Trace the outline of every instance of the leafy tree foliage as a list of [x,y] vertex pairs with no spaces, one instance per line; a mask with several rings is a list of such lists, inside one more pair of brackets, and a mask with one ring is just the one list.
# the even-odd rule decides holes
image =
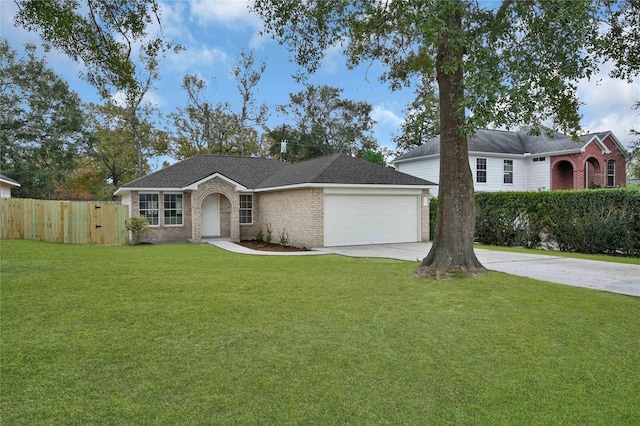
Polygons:
[[170,116],[174,129],[171,142],[170,155],[177,159],[184,159],[197,154],[242,155],[259,155],[263,153],[262,140],[255,127],[263,127],[268,113],[268,108],[265,104],[258,105],[255,98],[255,89],[266,67],[263,61],[256,70],[253,52],[242,51],[232,74],[236,81],[241,100],[240,112],[234,112],[228,102],[215,103],[206,97],[207,82],[196,75],[185,75],[182,86],[188,96],[188,103],[186,107],[177,109]]
[[359,158],[363,159],[366,161],[382,166],[387,166],[385,158],[383,153],[379,151],[366,150],[359,153]]
[[396,145],[396,154],[399,155],[423,144],[434,137],[439,133],[439,119],[438,102],[436,88],[432,81],[427,78],[422,78],[415,91],[416,97],[407,105],[405,119],[401,125],[400,134],[395,135],[393,139]]
[[238,149],[229,145],[225,136],[237,133],[237,124],[234,116],[228,112],[228,105],[224,104],[213,105],[211,101],[205,98],[204,92],[207,87],[206,82],[194,74],[184,76],[182,88],[186,91],[189,101],[186,107],[177,109],[169,115],[173,125],[169,154],[174,158],[180,160],[199,154],[231,154]]
[[19,10],[15,18],[16,24],[21,25],[28,30],[39,32],[44,43],[63,52],[76,61],[83,63],[86,68],[85,78],[106,98],[115,91],[138,86],[135,53],[138,49],[143,55],[156,58],[158,53],[173,47],[159,36],[149,36],[149,27],[160,22],[158,14],[159,6],[155,0],[85,0],[81,3],[77,0],[53,0],[44,2],[37,0],[16,0]]
[[161,35],[150,35],[149,27],[160,24],[159,7],[155,0],[87,0],[82,5],[76,0],[54,0],[45,2],[37,0],[15,0],[20,9],[15,19],[16,23],[32,31],[39,31],[44,43],[63,52],[73,59],[82,63],[86,67],[85,79],[95,87],[103,98],[107,99],[115,92],[122,92],[127,113],[126,121],[133,135],[133,142],[137,152],[137,165],[136,176],[142,176],[144,163],[143,142],[140,135],[144,130],[139,127],[146,119],[150,106],[143,103],[144,98],[159,75],[158,58],[171,49],[178,51],[180,47],[164,40]]
[[503,1],[499,3],[460,0],[442,1],[408,0],[404,1],[350,0],[311,2],[300,0],[256,0],[253,7],[265,20],[265,30],[290,46],[297,62],[310,72],[315,71],[328,47],[343,46],[348,65],[354,67],[364,62],[379,61],[387,70],[381,77],[394,88],[414,84],[416,79],[437,85],[441,155],[438,222],[431,250],[416,272],[418,276],[446,276],[455,270],[474,275],[485,271],[473,252],[475,213],[472,176],[468,161],[467,136],[479,127],[532,125],[535,129],[546,119],[552,119],[560,130],[575,134],[580,128],[576,89],[578,81],[593,75],[602,60],[613,60],[615,67],[614,76],[630,79],[640,70],[640,34],[637,30],[640,18],[640,4],[637,0]]
[[69,173],[74,170],[79,148],[82,144],[81,130],[83,119],[79,97],[69,89],[68,84],[49,68],[44,60],[36,58],[34,45],[26,45],[26,56],[18,59],[6,40],[1,40],[0,45],[0,143],[1,147],[0,166],[2,173],[20,182],[21,186],[13,190],[14,196],[46,199],[59,198],[58,190],[64,187]]
[[[81,165],[73,181],[73,186],[78,190],[83,189],[90,199],[108,200],[113,199],[113,193],[120,185],[135,178],[138,170],[138,150],[133,142],[134,138],[130,126],[127,122],[128,116],[127,109],[110,102],[101,105],[89,104],[86,108],[86,123],[87,143],[82,158]],[[150,170],[148,160],[166,152],[168,144],[166,134],[156,129],[153,123],[147,121],[138,124],[139,134],[143,155],[143,172],[147,174]]]
[[373,107],[367,102],[359,102],[340,98],[343,89],[323,85],[319,86],[307,85],[305,90],[295,94],[290,94],[290,104],[278,107],[295,124],[280,138],[274,138],[276,142],[272,147],[273,155],[280,151],[280,140],[287,140],[287,162],[294,162],[305,159],[339,152],[357,155],[361,150],[375,149],[377,145],[373,136],[372,128],[375,123],[370,116]]
[[243,50],[236,66],[232,71],[233,76],[237,82],[237,86],[241,99],[241,108],[240,112],[237,116],[239,124],[240,148],[240,155],[245,156],[245,145],[248,143],[256,144],[255,131],[251,126],[257,126],[264,125],[268,115],[268,108],[266,104],[257,104],[255,96],[255,89],[259,82],[266,68],[266,62],[261,62],[256,70],[253,50],[247,53]]

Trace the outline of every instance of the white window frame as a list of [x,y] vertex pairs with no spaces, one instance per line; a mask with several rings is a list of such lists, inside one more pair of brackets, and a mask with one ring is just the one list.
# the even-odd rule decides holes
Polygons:
[[[157,192],[141,192],[138,196],[138,205],[139,215],[145,217],[150,227],[160,227],[160,202],[159,204],[160,194]],[[155,196],[155,205],[149,207],[145,203],[154,202],[153,200],[142,200],[143,196]],[[149,214],[146,212],[156,212],[155,216]],[[145,208],[148,207],[143,209],[143,201],[145,204]],[[154,218],[156,223],[152,223]]]
[[239,221],[240,225],[253,225],[253,194],[240,194],[239,199],[239,203],[240,207],[239,212]]
[[615,187],[616,182],[615,181],[615,173],[616,161],[612,159],[611,159],[607,161],[607,187]]
[[[167,192],[162,194],[163,203],[162,208],[163,226],[169,227],[184,226],[184,197],[183,193],[177,192]],[[176,196],[176,201],[175,199],[176,206],[175,208],[167,207],[167,203],[171,203],[175,202],[171,200],[171,196]],[[169,219],[175,219],[179,219],[179,223],[167,223],[173,221]],[[176,214],[172,216],[167,216],[167,212],[176,212]],[[178,195],[179,197],[179,202],[178,199]]]
[[513,160],[503,160],[503,183],[506,184],[511,185],[513,184],[514,176],[514,165]]
[[[476,182],[479,183],[487,183],[488,174],[487,165],[487,158],[476,158]],[[484,179],[480,181],[480,173],[483,172],[484,174]],[[484,167],[479,167],[482,166]]]

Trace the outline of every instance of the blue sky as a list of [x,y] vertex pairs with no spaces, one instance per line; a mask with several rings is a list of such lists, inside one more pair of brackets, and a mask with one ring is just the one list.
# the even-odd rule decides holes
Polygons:
[[[166,37],[184,46],[186,50],[177,55],[171,54],[161,62],[161,78],[149,98],[165,115],[186,104],[186,96],[180,88],[184,74],[196,74],[209,82],[208,99],[214,102],[229,102],[237,108],[240,101],[235,82],[229,72],[234,66],[242,49],[254,51],[256,62],[266,60],[267,68],[256,90],[257,101],[269,105],[271,114],[267,124],[273,127],[285,121],[275,110],[275,106],[287,103],[290,94],[304,90],[291,76],[299,69],[291,61],[292,55],[274,40],[259,35],[261,20],[247,10],[247,0],[183,0],[163,2],[161,15],[163,32]],[[379,144],[395,150],[391,135],[398,133],[403,117],[405,104],[413,98],[413,92],[409,89],[392,93],[387,86],[379,82],[380,67],[375,63],[351,71],[347,69],[339,48],[328,50],[319,70],[309,79],[309,83],[317,85],[324,84],[344,89],[343,98],[369,102],[373,107],[373,118],[377,121],[374,131]],[[578,87],[579,98],[584,104],[581,110],[585,132],[611,130],[625,146],[633,140],[628,129],[640,127],[640,111],[631,109],[634,101],[640,99],[640,85],[607,78],[607,66],[604,65],[599,76],[589,82],[581,82]],[[96,90],[79,78],[82,67],[57,51],[46,53],[42,51],[49,65],[68,81],[72,89],[79,93],[84,102],[99,101]],[[0,0],[0,36],[9,40],[12,48],[19,51],[25,42],[40,44],[38,35],[13,26],[16,7],[12,0]]]

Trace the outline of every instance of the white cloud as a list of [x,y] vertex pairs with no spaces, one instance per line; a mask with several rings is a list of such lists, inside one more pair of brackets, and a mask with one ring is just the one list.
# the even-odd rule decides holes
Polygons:
[[[142,104],[151,106],[155,108],[159,108],[166,104],[165,100],[159,95],[153,91],[148,91],[143,98]],[[111,96],[111,100],[117,105],[121,107],[126,107],[126,100],[125,95],[123,91],[118,91]]]
[[249,1],[245,0],[197,0],[190,3],[191,11],[191,16],[202,23],[213,21],[231,27],[241,24],[257,28],[261,25],[261,21],[258,16],[250,12],[249,7]]
[[583,116],[583,127],[586,132],[612,131],[619,140],[626,146],[635,138],[628,133],[632,127],[640,127],[640,111],[632,109],[635,101],[640,100],[640,83],[629,83],[625,81],[611,78],[608,74],[612,68],[608,63],[601,70],[591,81],[581,81],[578,85],[578,97],[585,105],[580,109]]
[[371,116],[377,123],[377,124],[396,127],[398,128],[402,125],[404,118],[398,115],[393,111],[387,108],[383,105],[375,105],[372,111]]
[[167,38],[174,41],[179,41],[182,43],[193,43],[195,40],[188,24],[185,23],[185,11],[186,7],[183,2],[166,2],[160,4],[160,16],[163,35]]
[[342,48],[340,45],[333,45],[326,49],[324,53],[323,57],[321,61],[321,69],[323,73],[328,74],[335,74],[338,69],[342,64],[343,61]]
[[209,70],[212,68],[228,67],[228,56],[226,52],[217,48],[210,48],[204,44],[200,46],[188,47],[186,51],[183,51],[176,55],[171,55],[166,59],[170,65],[172,70],[180,75],[190,73],[197,71],[201,71],[205,74],[213,74]]

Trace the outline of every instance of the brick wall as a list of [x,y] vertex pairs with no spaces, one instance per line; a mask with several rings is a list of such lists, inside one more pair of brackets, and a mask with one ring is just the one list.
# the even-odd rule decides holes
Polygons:
[[[623,153],[619,149],[611,137],[607,137],[604,141],[605,145],[610,149],[611,153],[604,156],[605,161],[611,160],[615,160],[615,186],[618,187],[622,186],[626,186],[626,159]],[[607,171],[607,165],[605,162],[604,167],[604,182],[606,187]]]
[[[150,232],[147,239],[154,242],[174,242],[187,241],[191,236],[192,230],[191,192],[183,192],[183,225],[164,225],[163,220],[163,207],[164,209],[163,196],[164,192],[157,192],[159,201],[159,226],[150,227]],[[131,191],[131,212],[132,216],[139,216],[139,191]],[[174,190],[170,193],[176,193]]]
[[430,220],[429,216],[430,212],[429,205],[429,198],[430,200],[429,190],[425,189],[422,192],[421,215],[421,241],[430,241],[430,228],[429,224]]
[[[324,227],[324,193],[322,188],[306,188],[302,189],[280,191],[256,194],[255,198],[259,198],[257,212],[258,224],[263,226],[263,231],[268,223],[273,231],[273,242],[280,243],[280,234],[284,229],[288,235],[290,245],[304,247],[318,247],[323,245]],[[252,229],[254,233],[251,238],[255,237],[256,229]]]

